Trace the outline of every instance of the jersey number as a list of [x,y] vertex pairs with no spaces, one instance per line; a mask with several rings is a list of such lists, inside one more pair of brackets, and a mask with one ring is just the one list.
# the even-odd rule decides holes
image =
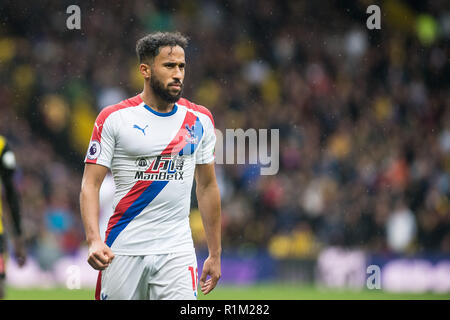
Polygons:
[[188,269],[190,271],[192,280],[193,291],[196,291],[198,280],[198,270],[199,269],[195,268],[195,274],[194,272],[194,268],[193,266],[189,266]]

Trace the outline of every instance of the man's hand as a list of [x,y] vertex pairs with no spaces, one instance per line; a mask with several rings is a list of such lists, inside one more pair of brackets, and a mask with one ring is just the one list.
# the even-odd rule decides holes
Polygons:
[[14,253],[14,255],[17,261],[18,266],[21,267],[25,265],[26,261],[26,251],[23,238],[20,236],[18,236],[13,239]]
[[88,263],[96,270],[104,270],[110,264],[114,257],[112,250],[101,240],[97,240],[92,242],[89,246]]
[[[218,281],[221,276],[220,256],[216,258],[209,256],[205,261],[203,267],[202,274],[199,281],[201,290],[203,294],[207,294],[213,290],[217,284]],[[208,280],[207,277],[209,274],[210,278]]]

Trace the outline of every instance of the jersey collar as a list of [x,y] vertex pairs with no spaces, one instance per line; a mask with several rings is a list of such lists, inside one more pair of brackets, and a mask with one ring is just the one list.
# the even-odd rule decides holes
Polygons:
[[172,115],[176,113],[178,108],[177,104],[175,103],[173,108],[170,112],[164,113],[153,110],[153,109],[144,103],[144,107],[152,113],[158,116],[163,117],[167,117]]

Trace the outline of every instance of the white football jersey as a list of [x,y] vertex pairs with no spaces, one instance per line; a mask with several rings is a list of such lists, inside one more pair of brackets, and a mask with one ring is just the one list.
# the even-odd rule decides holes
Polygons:
[[105,235],[105,242],[115,254],[128,255],[141,255],[187,251],[194,249],[189,220],[191,192],[196,164],[204,164],[214,162],[214,149],[216,140],[212,115],[207,108],[195,104],[183,98],[178,101],[171,112],[167,113],[156,112],[144,103],[141,97],[138,95],[114,105],[104,108],[97,117],[85,162],[106,166],[111,170],[116,187],[113,205],[114,212],[109,221]]

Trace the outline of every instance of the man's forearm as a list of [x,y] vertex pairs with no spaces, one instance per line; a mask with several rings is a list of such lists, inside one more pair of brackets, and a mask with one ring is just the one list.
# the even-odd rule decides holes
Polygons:
[[8,204],[9,204],[10,212],[12,219],[14,229],[14,233],[16,236],[20,236],[22,232],[21,224],[20,207],[19,196],[14,187],[13,177],[13,173],[9,172],[4,174],[2,178],[5,188],[5,193]]
[[89,186],[83,186],[81,190],[80,197],[80,207],[83,224],[85,229],[86,239],[88,243],[97,240],[101,240],[99,229],[99,191],[95,187]]
[[201,214],[210,256],[215,256],[219,257],[221,253],[221,214],[220,193],[216,182],[215,181],[204,187],[197,187],[196,191],[199,209]]

